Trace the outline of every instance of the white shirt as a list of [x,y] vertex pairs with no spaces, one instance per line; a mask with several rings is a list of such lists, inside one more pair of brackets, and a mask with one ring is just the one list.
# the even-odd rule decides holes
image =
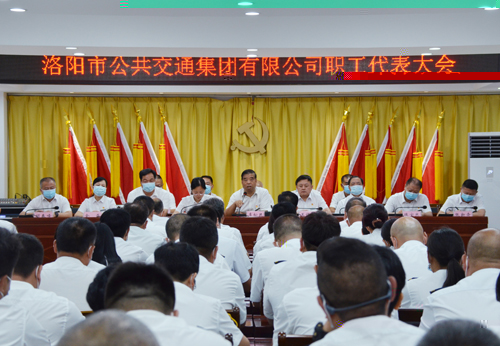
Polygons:
[[219,236],[218,241],[218,251],[225,259],[231,270],[233,270],[240,278],[243,283],[249,280],[250,276],[249,269],[251,268],[251,264],[246,250],[242,245],[234,240],[225,237]]
[[273,335],[273,345],[278,346],[278,336],[279,332],[284,332],[288,335],[313,335],[316,324],[325,321],[325,313],[318,303],[317,298],[320,294],[317,287],[309,287],[305,288],[298,288],[286,294],[283,299],[274,316],[273,324],[274,328]]
[[253,253],[254,257],[261,251],[267,249],[273,248],[274,246],[274,233],[270,233],[272,234],[268,234],[263,237],[258,241],[256,243],[253,248]]
[[27,310],[15,304],[4,299],[0,299],[0,345],[5,346],[50,346],[51,344],[46,331],[32,314]]
[[153,221],[148,218],[146,226],[146,231],[154,233],[160,236],[164,239],[167,237],[166,230],[165,226],[161,226],[160,224]]
[[66,331],[85,319],[75,304],[71,302],[66,298],[58,296],[52,292],[36,289],[30,283],[14,280],[12,280],[8,295],[3,299],[7,302],[11,302],[14,306],[23,308],[29,311],[38,321],[47,332],[49,338],[52,344],[57,344],[62,336]]
[[396,320],[384,315],[377,315],[352,320],[345,322],[342,327],[335,330],[329,333],[322,339],[311,344],[315,346],[338,345],[354,346],[352,345],[375,346],[414,346],[418,343],[425,333],[417,328],[406,323]]
[[419,241],[414,240],[410,240],[405,242],[400,248],[393,250],[398,256],[402,263],[406,276],[407,280],[425,275],[429,273],[429,265],[427,253],[427,248],[424,244]]
[[219,234],[222,236],[235,240],[240,243],[244,248],[246,246],[245,245],[242,238],[241,231],[238,229],[227,225],[221,224],[220,225]]
[[[481,196],[478,194],[475,195],[473,200],[468,203],[463,201],[461,197],[461,193],[459,193],[448,197],[445,202],[442,206],[440,210],[445,213],[447,212],[452,213],[458,209],[464,211],[472,211],[472,212],[480,210],[485,209],[485,207]],[[478,207],[475,211],[473,207]]]
[[352,194],[347,197],[343,199],[338,203],[335,213],[344,213],[347,211],[345,210],[347,202],[354,197],[361,198],[363,199],[367,206],[376,203],[373,199],[362,194],[359,196],[353,196]]
[[262,226],[259,230],[256,241],[257,242],[263,238],[264,236],[269,235],[269,227],[268,229],[269,222],[268,222]]
[[208,193],[209,196],[217,198],[224,202],[222,198],[214,193],[212,191],[209,195]]
[[[155,198],[162,200],[164,209],[168,209],[168,210],[176,208],[175,198],[173,194],[161,188],[155,187],[155,189],[150,197]],[[139,187],[135,189],[130,192],[127,198],[127,203],[132,203],[137,197],[145,195],[141,185]]]
[[356,237],[358,239],[363,241],[368,244],[372,245],[376,245],[385,247],[385,244],[381,235],[381,229],[378,228],[373,230],[373,232],[367,235],[362,235],[360,231],[360,236]]
[[88,267],[97,271],[98,272],[103,269],[107,267],[106,266],[102,264],[95,261],[91,260],[87,266]]
[[190,326],[181,318],[166,315],[158,311],[152,310],[133,310],[126,313],[137,319],[146,325],[153,333],[161,346],[191,346],[196,345],[219,346],[231,346],[230,342],[226,340],[218,334],[198,328]]
[[200,294],[206,295],[218,299],[220,299],[225,309],[231,309],[236,306],[240,308],[240,323],[245,323],[246,319],[246,307],[244,290],[240,278],[236,274],[228,270],[222,269],[209,262],[205,257],[199,255],[200,261],[199,271],[196,280],[196,286],[194,292]]
[[271,211],[272,207],[274,203],[272,196],[269,194],[268,190],[264,188],[256,187],[255,193],[251,197],[244,195],[244,190],[243,188],[239,190],[232,194],[229,201],[226,209],[233,205],[235,201],[242,200],[243,204],[241,208],[236,208],[236,212],[240,212],[253,211],[257,209],[265,211]]
[[362,236],[362,221],[357,221],[348,226],[347,227],[347,223],[345,223],[346,227],[342,228],[341,226],[341,232],[340,236],[344,237],[353,238],[358,238]]
[[299,199],[298,202],[298,211],[303,210],[310,210],[315,211],[310,208],[320,208],[321,206],[322,210],[324,210],[328,208],[328,206],[324,200],[321,194],[321,193],[316,190],[311,190],[310,194],[305,201],[301,198],[297,190],[296,190],[292,192],[297,195]]
[[403,295],[403,299],[401,305],[401,309],[422,309],[425,302],[434,290],[442,288],[447,276],[447,269],[442,269],[435,272],[430,272],[418,278],[407,281],[402,291]]
[[436,291],[427,298],[420,324],[420,328],[424,330],[428,330],[436,323],[443,320],[456,319],[466,319],[475,321],[485,327],[498,330],[500,326],[500,303],[496,299],[496,282],[500,273],[500,269],[488,268],[474,272],[472,275],[461,280],[455,285]]
[[16,226],[12,223],[8,221],[2,220],[0,220],[0,228],[2,228],[6,229],[12,233],[18,233],[17,230]]
[[348,223],[347,222],[347,218],[343,219],[345,220],[339,222],[339,224],[341,228],[341,236],[343,231],[349,227],[350,227]]
[[195,206],[203,204],[203,202],[213,197],[209,195],[203,195],[200,201],[198,202],[195,201],[193,195],[190,195],[183,198],[182,198],[179,204],[176,209],[177,212],[185,214],[192,208]]
[[174,282],[175,290],[175,308],[179,313],[179,317],[186,321],[189,325],[217,333],[224,337],[228,333],[233,334],[233,344],[238,345],[241,341],[243,337],[241,330],[237,327],[221,304],[220,300],[207,296],[195,293],[187,286],[178,282]]
[[261,295],[264,285],[269,273],[275,264],[292,259],[300,254],[300,239],[290,239],[280,247],[274,247],[260,251],[254,258],[253,263],[250,300],[253,302],[261,302]]
[[[333,194],[331,201],[330,208],[334,208],[337,209],[337,206],[339,202],[345,198],[347,198],[346,197],[343,190]],[[335,213],[339,213],[338,212],[336,209]]]
[[[393,214],[400,213],[406,211],[420,211],[423,213],[432,212],[429,202],[428,198],[424,193],[419,193],[416,199],[410,202],[407,202],[404,197],[406,191],[402,191],[404,192],[397,193],[391,196],[387,201],[385,208],[389,214]],[[426,209],[421,207],[426,206]]]
[[156,249],[158,247],[166,240],[159,235],[153,232],[148,231],[137,226],[130,226],[128,237],[128,242],[141,248],[148,256],[152,254]]
[[166,222],[167,223],[169,219],[169,217],[161,217],[155,214],[153,214],[153,217],[152,222],[160,226],[162,226],[165,231]]
[[56,193],[54,198],[50,202],[42,195],[40,195],[31,200],[28,204],[23,210],[22,212],[30,211],[27,213],[32,214],[38,210],[43,209],[49,208],[53,208],[57,206],[60,208],[56,210],[54,209],[50,210],[48,209],[44,211],[57,211],[63,213],[68,211],[72,211],[69,202],[67,198],[61,195]]
[[114,199],[104,195],[99,201],[95,200],[95,196],[85,199],[79,207],[78,211],[83,213],[88,212],[103,212],[107,210],[116,208],[116,204]]
[[275,265],[270,272],[264,288],[264,314],[268,319],[273,319],[274,313],[278,308],[285,294],[297,288],[314,287],[317,285],[316,273],[314,268],[317,263],[316,251],[308,251],[301,254],[294,259]]
[[122,238],[118,237],[114,237],[116,250],[117,254],[121,258],[122,262],[132,262],[145,263],[148,256],[146,252],[145,252],[139,247],[130,243],[130,242],[126,241]]
[[40,289],[47,291],[53,292],[58,295],[66,298],[73,302],[80,311],[90,311],[91,309],[86,300],[86,296],[89,286],[92,282],[98,271],[86,266],[79,260],[72,257],[64,256],[58,258],[53,262],[44,265],[41,274],[41,278]]

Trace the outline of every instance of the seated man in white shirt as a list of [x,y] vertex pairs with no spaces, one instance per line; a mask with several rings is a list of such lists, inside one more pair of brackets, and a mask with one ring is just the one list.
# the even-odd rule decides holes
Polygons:
[[56,261],[44,265],[41,274],[40,289],[52,292],[68,299],[74,303],[80,311],[89,311],[90,308],[86,300],[86,295],[89,285],[97,274],[97,270],[93,269],[88,266],[93,254],[97,232],[94,224],[87,219],[81,218],[69,218],[62,222],[57,228],[54,243],[54,250],[57,254]]
[[250,346],[249,341],[231,319],[219,300],[211,297],[198,294],[193,292],[197,275],[199,270],[199,255],[196,249],[192,245],[185,243],[171,243],[163,245],[155,251],[155,264],[165,269],[171,276],[174,281],[176,302],[175,303],[175,309],[179,314],[178,316],[186,321],[189,325],[217,333],[224,337],[228,333],[233,335],[233,344],[241,346]]
[[180,232],[182,224],[188,219],[191,217],[186,214],[175,214],[170,218],[168,223],[166,224],[166,228],[167,238],[169,242],[178,242],[179,240]]
[[116,310],[108,310],[90,315],[84,321],[65,333],[65,334],[58,344],[58,346],[108,346],[112,345],[129,346],[159,346],[155,336],[148,327],[136,319],[127,315],[124,312]]
[[336,218],[323,212],[316,212],[305,217],[302,223],[301,254],[295,258],[278,264],[273,267],[270,272],[264,288],[264,314],[271,322],[285,294],[297,288],[310,287],[314,287],[316,282],[316,276],[315,267],[317,262],[316,255],[316,250],[321,243],[330,238],[340,236],[340,227]]
[[21,245],[17,237],[6,229],[0,228],[0,327],[0,345],[46,346],[50,346],[51,344],[46,331],[29,311],[17,305],[15,301],[6,299],[10,294],[11,285],[14,267],[18,259]]
[[147,253],[138,246],[135,245],[128,241],[129,232],[131,223],[131,218],[129,213],[123,209],[112,209],[105,212],[101,215],[100,221],[108,226],[111,230],[113,234],[117,253],[123,262],[131,261],[134,262],[145,262],[147,258]]
[[212,207],[216,211],[218,220],[217,224],[219,231],[219,235],[232,239],[239,243],[244,249],[245,247],[241,233],[237,228],[232,227],[223,224],[225,219],[224,214],[224,203],[222,199],[216,198],[211,198],[204,201],[202,205],[207,205]]
[[409,178],[406,183],[404,191],[392,195],[387,201],[385,208],[389,214],[401,214],[405,211],[421,211],[423,216],[432,216],[432,210],[429,203],[428,196],[419,192],[422,188],[422,182],[416,178]]
[[349,187],[351,194],[345,198],[340,201],[337,206],[335,213],[344,213],[345,211],[347,202],[351,199],[355,197],[362,198],[365,202],[367,206],[371,204],[376,204],[375,200],[369,197],[364,195],[364,182],[362,178],[357,176],[352,176],[349,180]]
[[500,338],[495,333],[488,329],[482,324],[464,320],[446,320],[438,323],[427,332],[417,345],[420,346],[433,346],[437,345],[444,346],[467,346],[471,345],[478,346],[500,346]]
[[500,329],[500,303],[497,299],[496,294],[497,281],[500,273],[500,231],[495,229],[485,229],[475,233],[469,241],[466,254],[464,254],[462,261],[464,265],[466,277],[453,286],[444,288],[433,293],[428,297],[424,307],[424,311],[421,319],[420,328],[426,330],[430,329],[437,322],[450,319],[468,319],[482,324],[485,328],[492,329],[498,334]]
[[429,266],[426,243],[427,241],[427,236],[422,227],[419,221],[411,217],[401,217],[391,226],[391,239],[394,246],[394,250],[399,257],[405,270],[407,280],[413,279],[425,275],[429,273]]
[[382,344],[398,346],[402,345],[409,346],[416,345],[424,333],[417,328],[395,319],[388,317],[389,303],[395,299],[396,279],[392,276],[388,276],[380,257],[371,246],[357,239],[339,237],[325,241],[318,249],[317,282],[320,294],[317,300],[327,314],[329,331],[323,339],[311,344],[316,346],[325,345],[378,345]]
[[63,297],[60,297],[53,293],[38,289],[40,282],[40,276],[43,265],[44,250],[42,244],[35,236],[28,234],[21,233],[16,235],[19,240],[21,245],[19,258],[14,269],[9,295],[3,299],[7,301],[12,302],[15,306],[24,308],[30,312],[40,323],[47,332],[48,336],[52,343],[57,344],[64,332],[85,319],[74,303]]
[[197,345],[230,345],[230,343],[221,336],[213,332],[190,326],[181,318],[177,317],[179,313],[174,309],[175,303],[175,292],[174,283],[166,271],[158,266],[129,262],[117,267],[110,277],[105,291],[105,308],[110,309],[117,309],[125,311],[131,316],[137,319],[150,328],[161,345],[184,345],[188,346]]
[[128,212],[131,218],[131,223],[127,241],[141,248],[148,256],[152,254],[156,248],[165,242],[166,238],[154,232],[146,230],[149,212],[148,208],[143,203],[127,203],[123,209]]
[[200,177],[205,181],[206,187],[205,194],[212,196],[210,197],[215,197],[221,200],[222,200],[222,198],[213,193],[214,188],[213,179],[211,176],[207,175],[204,175]]
[[427,242],[428,254],[428,258],[430,265],[430,272],[414,280],[409,280],[404,290],[404,299],[402,304],[402,308],[407,309],[421,309],[429,296],[436,290],[454,285],[466,276],[461,264],[461,260],[465,252],[464,243],[460,235],[455,231],[449,228],[444,228],[433,231],[430,235]]
[[344,220],[340,222],[341,232],[348,228],[351,224],[349,221],[348,216],[347,214],[351,207],[357,205],[361,206],[365,209],[367,205],[365,201],[361,198],[357,197],[353,197],[348,200],[345,205],[344,214]]
[[45,177],[40,180],[40,192],[43,193],[30,201],[20,214],[21,215],[32,214],[38,211],[49,212],[53,212],[55,217],[72,217],[73,215],[69,202],[66,197],[63,196],[56,193],[56,182],[54,178],[50,177]]
[[218,237],[217,228],[214,222],[208,218],[197,216],[191,217],[182,224],[179,241],[186,242],[194,246],[200,255],[200,263],[199,272],[196,279],[195,293],[206,295],[220,300],[226,310],[236,307],[240,308],[240,323],[245,323],[246,319],[246,311],[245,296],[242,283],[238,275],[229,270],[218,268],[213,264],[217,255],[218,249]]
[[148,209],[149,215],[148,213],[148,218],[146,228],[147,231],[157,234],[164,238],[166,237],[165,225],[160,225],[154,222],[153,220],[155,213],[154,209],[155,203],[152,197],[145,196],[138,196],[134,201],[134,203],[141,203],[145,205]]
[[144,196],[155,197],[161,199],[163,203],[166,213],[173,213],[176,207],[175,198],[172,193],[162,189],[163,188],[156,187],[155,182],[157,176],[155,171],[151,169],[147,168],[139,172],[139,176],[141,181],[141,186],[133,190],[128,194],[127,201],[128,203],[132,203],[139,196]]
[[305,210],[321,210],[328,214],[332,213],[321,195],[321,193],[316,190],[313,190],[312,178],[308,175],[301,175],[296,179],[295,183],[296,189],[294,192],[299,198],[298,207],[298,211]]
[[225,216],[230,216],[235,213],[245,213],[248,211],[253,211],[257,210],[270,211],[274,202],[272,197],[266,189],[256,186],[257,182],[257,176],[254,170],[248,169],[241,173],[241,183],[243,188],[237,191],[231,196],[225,211]]
[[[254,305],[261,302],[261,295],[268,275],[274,265],[294,258],[300,255],[300,240],[302,236],[301,231],[302,221],[297,215],[291,214],[286,214],[277,218],[273,225],[274,243],[274,247],[260,251],[254,258],[253,263],[252,276],[252,284],[250,300]],[[281,204],[279,202],[273,209]]]
[[361,205],[352,205],[352,202],[358,200],[364,203],[361,199],[353,198],[348,203],[346,207],[347,221],[349,225],[344,228],[343,229],[341,225],[341,232],[340,236],[345,237],[354,238],[358,238],[362,236],[362,226],[363,212],[365,208]]
[[343,199],[349,196],[350,194],[349,184],[348,183],[351,176],[350,174],[346,174],[342,176],[341,180],[343,188],[344,189],[334,194],[333,195],[331,200],[330,207],[329,207],[332,212],[332,213],[336,213],[338,203]]
[[482,198],[478,193],[478,184],[475,180],[467,179],[463,183],[459,194],[449,196],[441,208],[438,214],[453,214],[453,212],[458,210],[465,211],[472,211],[474,216],[485,216],[485,207]]
[[165,216],[165,211],[163,205],[163,203],[161,199],[155,197],[153,200],[154,204],[152,220],[153,222],[154,223],[165,229],[165,226],[169,219],[170,218]]

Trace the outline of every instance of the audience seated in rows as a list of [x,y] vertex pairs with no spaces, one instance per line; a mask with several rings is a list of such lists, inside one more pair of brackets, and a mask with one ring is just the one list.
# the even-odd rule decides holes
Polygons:
[[142,203],[126,203],[123,209],[130,214],[131,222],[130,229],[128,235],[128,241],[142,249],[149,257],[156,249],[158,247],[165,242],[165,238],[156,233],[146,230],[149,211],[147,207]]

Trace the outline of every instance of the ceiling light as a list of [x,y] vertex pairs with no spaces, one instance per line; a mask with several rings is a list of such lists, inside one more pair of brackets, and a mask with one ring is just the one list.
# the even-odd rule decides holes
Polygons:
[[68,92],[72,94],[75,92]]
[[431,47],[433,48],[429,48],[429,50],[439,50],[442,48],[436,47]]
[[428,93],[428,91],[424,91],[424,93]]
[[67,50],[75,50],[78,48],[76,47],[66,47]]
[[242,1],[244,2],[239,2],[238,5],[241,6],[252,6],[253,4],[252,2]]
[[163,92],[159,92],[159,94],[163,94]]
[[258,56],[255,54],[248,54],[247,57],[252,58],[254,58]]
[[73,54],[76,56],[83,56],[86,54],[79,52]]
[[500,86],[498,89],[500,90]]
[[484,10],[491,10],[489,11],[493,10],[497,10],[500,8],[494,7],[485,7]]
[[250,16],[257,16],[260,14],[257,12],[248,12],[246,13],[245,14],[245,15]]
[[338,94],[340,92],[335,92],[335,94]]
[[428,56],[426,55],[431,55],[433,54],[428,52],[427,53],[423,53],[420,55]]
[[258,49],[247,49],[248,52],[254,52],[258,51]]
[[10,11],[15,12],[26,12],[26,9],[18,8],[11,8]]

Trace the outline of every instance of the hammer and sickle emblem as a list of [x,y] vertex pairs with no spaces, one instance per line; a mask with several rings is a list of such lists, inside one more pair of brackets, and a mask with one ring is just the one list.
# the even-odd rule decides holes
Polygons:
[[255,123],[253,121],[247,122],[238,128],[238,132],[241,134],[245,133],[249,138],[254,145],[253,147],[248,147],[244,146],[236,140],[233,140],[233,145],[231,146],[231,150],[235,150],[237,148],[242,151],[246,153],[255,153],[259,152],[262,154],[266,152],[265,147],[268,141],[269,137],[269,131],[266,125],[261,119],[254,118],[258,120],[262,127],[262,139],[259,141],[255,134],[251,130]]

